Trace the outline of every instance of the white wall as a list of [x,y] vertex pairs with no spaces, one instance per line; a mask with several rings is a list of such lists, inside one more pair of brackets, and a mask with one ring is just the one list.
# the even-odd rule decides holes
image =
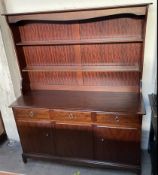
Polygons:
[[[13,116],[12,110],[8,107],[16,98],[16,97],[20,95],[20,89],[19,82],[20,78],[18,70],[17,62],[15,61],[16,59],[14,50],[13,45],[9,31],[9,29],[4,18],[0,15],[0,108],[4,122],[8,137],[11,139],[14,139],[19,140],[19,137],[16,128],[15,122]],[[0,1],[0,13],[2,10],[2,5]],[[2,33],[3,35],[3,40],[2,37]],[[5,42],[2,41],[4,40]],[[5,50],[4,48],[5,45]]]
[[[84,1],[78,0],[56,0],[58,1],[46,0],[7,0],[5,1],[6,5],[6,8],[8,13],[26,12],[35,11],[56,10],[64,9],[81,8],[94,7],[109,6],[118,5],[142,3],[149,2],[153,2],[154,4],[150,6],[149,11],[147,32],[146,37],[145,58],[144,63],[143,84],[143,94],[147,111],[147,115],[145,117],[144,115],[143,124],[143,129],[142,146],[145,150],[146,149],[148,144],[148,133],[150,126],[150,108],[148,98],[148,94],[154,92],[155,86],[155,80],[156,76],[155,75],[156,69],[155,65],[156,59],[156,20],[157,22],[156,17],[157,10],[156,6],[157,1],[155,0],[101,0],[88,0]],[[16,136],[15,127],[13,127],[14,129],[14,133],[9,137],[17,138]],[[18,72],[17,72],[15,73],[14,74],[14,80],[17,75],[17,82],[19,81]],[[14,63],[14,58],[8,62]],[[6,50],[6,54],[8,52],[7,48]],[[7,97],[10,95],[6,93]],[[18,96],[18,94],[14,96]],[[14,126],[14,124],[10,126]],[[12,68],[11,71],[9,72],[12,72]],[[6,39],[5,42],[7,42]]]

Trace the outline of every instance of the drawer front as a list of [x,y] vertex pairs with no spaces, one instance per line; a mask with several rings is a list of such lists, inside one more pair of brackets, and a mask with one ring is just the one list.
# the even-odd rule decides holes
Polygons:
[[14,113],[16,118],[18,119],[18,118],[33,119],[49,119],[49,110],[45,109],[34,109],[30,108],[32,109],[14,109]]
[[96,123],[105,124],[114,125],[118,125],[122,126],[125,125],[129,127],[132,126],[140,126],[141,124],[141,117],[140,117],[137,115],[126,115],[110,114],[106,114],[98,113],[96,116]]
[[65,121],[80,122],[91,122],[91,113],[89,112],[83,112],[65,111],[53,110],[55,111],[51,111],[50,114],[52,120],[61,121]]

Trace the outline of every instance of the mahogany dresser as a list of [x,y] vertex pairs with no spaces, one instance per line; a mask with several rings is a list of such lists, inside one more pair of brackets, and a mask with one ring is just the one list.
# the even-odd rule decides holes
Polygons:
[[73,163],[84,165],[103,167],[119,168],[133,171],[140,175],[141,173],[141,153],[140,149],[141,141],[141,133],[142,117],[145,113],[141,91],[141,83],[143,67],[143,59],[145,39],[145,34],[147,15],[149,4],[142,4],[138,5],[109,7],[92,9],[80,9],[60,11],[24,13],[18,14],[5,14],[14,39],[17,56],[22,79],[21,84],[23,95],[16,100],[11,106],[13,110],[23,150],[23,161],[27,163],[27,158],[40,158],[51,159],[58,162]]

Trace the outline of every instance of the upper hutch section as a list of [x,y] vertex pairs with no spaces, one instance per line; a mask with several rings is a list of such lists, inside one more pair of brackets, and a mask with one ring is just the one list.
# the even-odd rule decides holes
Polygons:
[[6,14],[8,22],[12,30],[16,48],[20,68],[23,81],[23,90],[67,90],[90,91],[126,92],[140,92],[140,83],[142,75],[143,60],[146,20],[148,4],[140,4],[142,5],[124,6],[103,8],[60,11],[48,12],[40,12],[21,14]]

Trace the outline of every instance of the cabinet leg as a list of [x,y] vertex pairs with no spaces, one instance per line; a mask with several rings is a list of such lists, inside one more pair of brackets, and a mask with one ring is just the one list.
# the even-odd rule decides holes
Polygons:
[[24,163],[27,163],[27,158],[23,153],[22,155],[22,159]]

